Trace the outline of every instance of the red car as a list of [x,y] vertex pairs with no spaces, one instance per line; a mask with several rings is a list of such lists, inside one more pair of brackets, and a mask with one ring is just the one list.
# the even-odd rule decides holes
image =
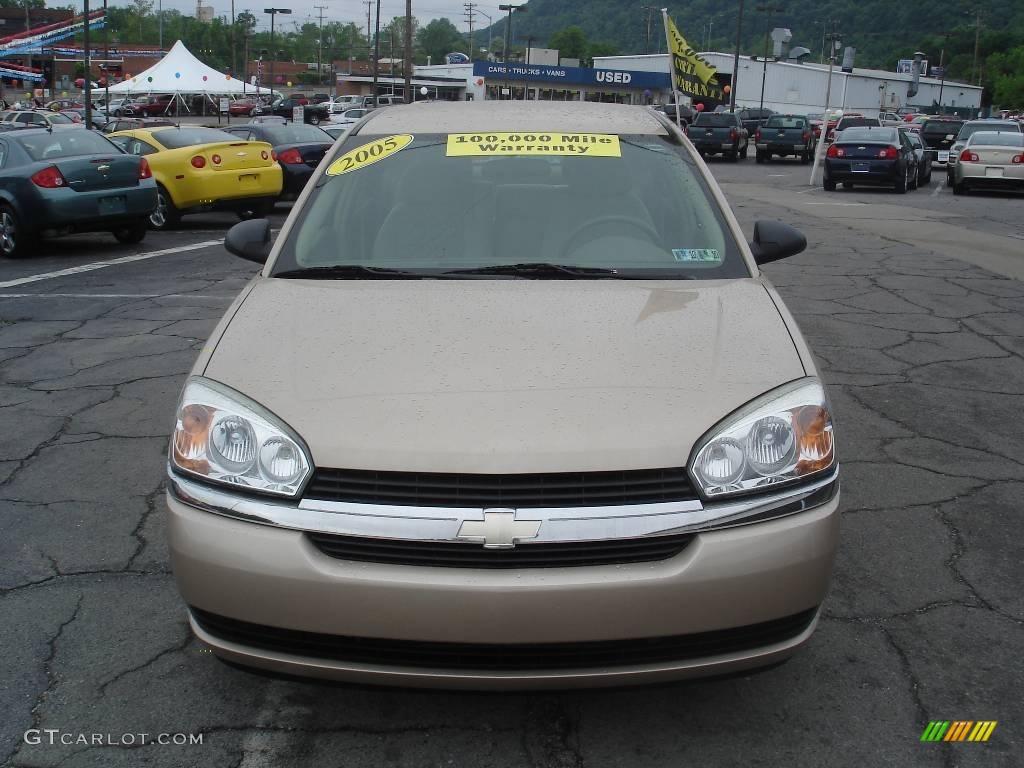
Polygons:
[[229,105],[229,115],[234,116],[249,116],[257,103],[256,101],[249,99],[241,99],[232,101]]

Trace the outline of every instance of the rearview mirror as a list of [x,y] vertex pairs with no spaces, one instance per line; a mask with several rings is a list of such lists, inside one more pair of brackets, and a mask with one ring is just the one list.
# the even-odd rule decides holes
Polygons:
[[228,230],[224,243],[226,250],[235,255],[247,260],[262,264],[266,262],[271,248],[269,220],[261,218],[243,221],[235,225]]
[[806,238],[801,232],[790,226],[781,222],[768,220],[762,220],[755,223],[753,239],[749,245],[757,264],[764,264],[795,255],[805,250],[807,243]]

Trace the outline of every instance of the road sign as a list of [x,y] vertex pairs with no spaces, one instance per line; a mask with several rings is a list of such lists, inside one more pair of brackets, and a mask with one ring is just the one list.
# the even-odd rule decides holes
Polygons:
[[225,113],[229,111],[229,98],[219,98],[219,110],[221,113]]
[[293,122],[297,122],[301,123],[304,122],[304,105],[293,106],[292,115]]

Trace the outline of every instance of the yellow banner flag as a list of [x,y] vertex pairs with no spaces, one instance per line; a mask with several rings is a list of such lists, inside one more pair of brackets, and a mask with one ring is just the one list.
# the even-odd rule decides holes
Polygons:
[[724,101],[725,95],[715,79],[716,69],[700,57],[681,34],[672,19],[665,13],[666,31],[671,59],[671,66],[674,88],[692,96],[705,97]]

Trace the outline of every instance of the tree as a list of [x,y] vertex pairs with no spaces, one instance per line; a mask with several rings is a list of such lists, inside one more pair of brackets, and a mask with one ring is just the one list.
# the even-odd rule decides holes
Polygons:
[[612,56],[619,54],[619,48],[615,44],[604,42],[591,42],[588,46],[586,66],[593,66],[593,60],[595,57]]
[[417,46],[423,55],[429,58],[432,63],[443,63],[446,54],[457,51],[463,46],[463,37],[451,21],[446,18],[433,20],[420,29],[416,37]]
[[1002,53],[994,54],[987,59],[987,69],[993,81],[993,103],[1004,108],[1024,108],[1024,46],[1019,46]]
[[587,58],[588,40],[583,30],[576,26],[569,26],[553,34],[549,42],[549,47],[558,50],[561,58],[573,58],[583,60]]

